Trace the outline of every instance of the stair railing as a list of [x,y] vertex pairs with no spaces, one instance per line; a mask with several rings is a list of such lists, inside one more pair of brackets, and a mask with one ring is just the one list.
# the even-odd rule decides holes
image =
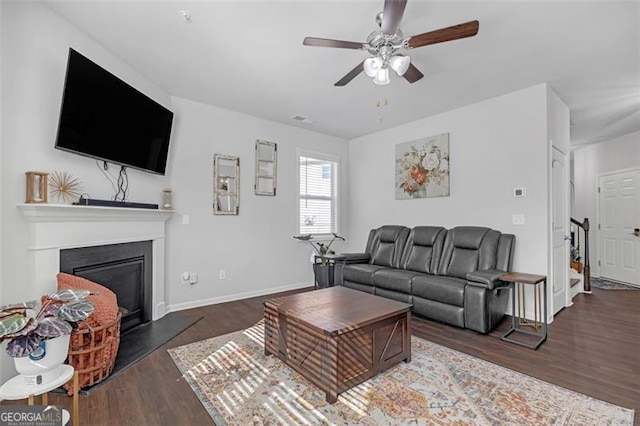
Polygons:
[[584,291],[589,292],[591,291],[590,274],[589,246],[589,235],[590,223],[588,218],[585,218],[583,222],[581,222],[571,217],[571,222],[581,228],[584,232],[584,265],[583,269],[584,281]]

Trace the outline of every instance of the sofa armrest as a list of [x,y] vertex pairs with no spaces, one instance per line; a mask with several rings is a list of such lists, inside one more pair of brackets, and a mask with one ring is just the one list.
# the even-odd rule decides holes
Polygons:
[[370,254],[366,253],[341,253],[337,256],[341,256],[342,258],[336,260],[336,263],[348,264],[365,263],[369,263],[370,259]]
[[500,270],[493,269],[491,270],[484,270],[467,273],[466,278],[469,285],[485,288],[489,290],[493,290],[497,288],[501,288],[509,286],[509,282],[507,282],[500,280],[500,276],[504,275],[507,272]]

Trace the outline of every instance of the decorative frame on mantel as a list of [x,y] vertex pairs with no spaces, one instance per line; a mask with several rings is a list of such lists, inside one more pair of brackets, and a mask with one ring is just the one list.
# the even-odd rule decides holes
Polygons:
[[213,213],[216,215],[239,215],[239,209],[240,163],[239,157],[215,154],[213,166],[214,170],[214,181],[213,194],[214,198],[213,207]]
[[275,196],[277,183],[277,143],[260,140],[256,140],[255,151],[255,182],[254,187],[256,195]]

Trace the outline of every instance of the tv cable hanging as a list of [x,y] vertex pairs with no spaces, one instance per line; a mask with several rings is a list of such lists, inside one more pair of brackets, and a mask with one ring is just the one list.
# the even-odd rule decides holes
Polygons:
[[99,161],[95,161],[98,167],[110,183],[115,193],[115,195],[111,198],[115,201],[126,201],[128,198],[128,192],[129,184],[127,170],[127,166],[120,166],[120,170],[117,178],[109,172],[109,166],[107,162],[103,161],[101,166]]

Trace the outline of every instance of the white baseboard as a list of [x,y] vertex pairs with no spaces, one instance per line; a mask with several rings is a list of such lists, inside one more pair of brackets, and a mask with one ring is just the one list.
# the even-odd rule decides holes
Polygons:
[[275,287],[248,292],[234,294],[213,298],[175,304],[168,305],[167,313],[179,311],[206,306],[239,300],[266,295],[276,293],[292,290],[300,289],[313,286],[313,282],[308,283],[299,283],[285,286]]

